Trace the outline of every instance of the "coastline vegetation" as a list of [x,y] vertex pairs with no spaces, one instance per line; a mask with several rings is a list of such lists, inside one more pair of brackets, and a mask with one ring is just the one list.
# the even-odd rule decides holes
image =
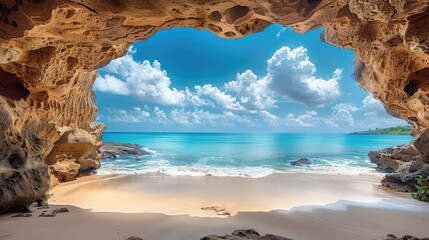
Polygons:
[[415,199],[422,201],[424,201],[429,202],[429,186],[425,186],[424,183],[425,179],[423,176],[419,176],[417,179],[416,177],[417,183],[415,186],[417,188],[417,192],[416,193],[412,193],[411,196]]
[[396,127],[384,128],[380,129],[380,128],[373,129],[369,129],[364,131],[354,132],[351,134],[377,134],[396,135],[409,135],[412,129],[412,127],[410,126],[398,126]]

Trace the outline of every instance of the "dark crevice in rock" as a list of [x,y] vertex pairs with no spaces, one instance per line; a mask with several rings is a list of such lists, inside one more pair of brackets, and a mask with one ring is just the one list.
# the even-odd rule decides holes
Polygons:
[[409,95],[407,96],[412,96],[418,91],[420,87],[420,83],[416,80],[410,80],[406,86],[404,88],[404,92],[405,92]]
[[12,73],[7,72],[0,68],[0,95],[11,99],[16,100],[26,99],[26,98],[30,93],[28,89],[24,86],[23,82],[19,77]]
[[9,165],[13,168],[17,169],[21,167],[25,164],[27,159],[23,156],[17,152],[16,153],[12,153],[8,158]]
[[247,15],[251,10],[249,7],[244,6],[240,6],[238,5],[226,10],[225,11],[225,18],[227,23],[232,24],[238,20],[238,19],[243,17]]
[[[24,0],[15,0],[15,1],[14,5],[10,6],[8,6],[5,4],[0,3],[0,20],[4,23],[9,24],[17,28],[17,23],[14,21],[9,20],[9,15],[10,15],[14,12],[18,11],[19,6],[22,5],[22,1]],[[15,24],[16,26],[14,26]]]
[[429,89],[429,68],[424,68],[409,75],[409,79],[407,84],[404,88],[404,92],[406,92],[409,96],[413,96],[419,89],[423,89],[424,90]]
[[320,0],[308,0],[308,2],[310,5],[317,4],[318,4],[322,1]]
[[70,1],[72,2],[83,7],[96,14],[96,15],[100,15],[99,14],[95,9],[91,8],[84,4],[79,2],[74,1]]
[[222,15],[219,11],[215,11],[211,13],[208,17],[209,19],[214,21],[216,22],[220,22],[222,17]]

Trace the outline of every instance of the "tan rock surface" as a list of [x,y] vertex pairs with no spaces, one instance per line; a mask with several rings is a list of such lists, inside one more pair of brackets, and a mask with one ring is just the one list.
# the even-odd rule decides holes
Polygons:
[[[69,0],[2,0],[0,6],[0,134],[0,182],[6,184],[1,188],[16,189],[18,183],[5,183],[6,176],[14,171],[28,171],[19,164],[15,166],[8,159],[18,154],[26,163],[40,157],[49,165],[55,176],[60,181],[71,180],[81,171],[86,172],[99,166],[101,137],[104,126],[93,122],[97,113],[92,85],[97,75],[96,69],[125,54],[131,42],[147,39],[159,30],[178,26],[209,30],[222,37],[237,38],[260,31],[273,22],[292,27],[299,33],[318,27],[327,28],[322,38],[328,42],[341,47],[353,49],[357,55],[356,74],[361,86],[383,102],[390,114],[404,119],[414,126],[413,135],[419,137],[428,128],[429,120],[429,16],[429,0],[263,0],[259,1],[243,0],[232,1],[208,0],[148,0],[123,0],[117,1]],[[13,199],[26,199],[30,195],[41,195],[45,187],[34,193],[34,184],[23,185],[23,192],[13,195]],[[10,192],[0,191],[0,208],[9,204]],[[424,155],[423,161],[428,162],[428,147],[417,147]],[[41,163],[35,170],[44,176],[45,168]],[[44,186],[49,183],[49,176],[41,180]]]

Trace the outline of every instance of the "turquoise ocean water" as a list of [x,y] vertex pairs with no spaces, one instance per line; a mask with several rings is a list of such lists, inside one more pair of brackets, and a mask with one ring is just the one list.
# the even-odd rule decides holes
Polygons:
[[[374,174],[373,164],[371,164],[367,155],[369,151],[402,144],[413,139],[409,136],[375,135],[327,134],[247,134],[225,133],[121,133],[105,132],[102,139],[107,142],[118,142],[139,144],[152,153],[145,156],[120,156],[116,159],[104,160],[98,174],[105,174],[118,173],[123,174],[146,173],[162,173],[170,175],[179,175],[202,176],[206,175],[221,176],[261,177],[278,172],[304,172],[322,174]],[[310,166],[291,166],[290,162],[301,157],[307,157],[313,162]]]

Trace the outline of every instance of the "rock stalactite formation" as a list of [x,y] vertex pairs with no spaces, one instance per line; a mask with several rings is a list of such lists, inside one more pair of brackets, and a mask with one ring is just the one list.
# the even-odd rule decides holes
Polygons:
[[[326,29],[322,37],[326,42],[356,51],[356,75],[362,87],[381,100],[392,115],[405,119],[414,127],[412,134],[421,140],[417,148],[423,157],[421,161],[429,162],[428,134],[429,109],[429,0],[231,0],[146,0],[108,0],[102,1],[80,0],[4,0],[0,2],[0,141],[0,211],[12,207],[25,205],[44,194],[50,181],[48,172],[54,181],[68,181],[99,166],[101,137],[104,126],[94,122],[97,112],[91,87],[97,75],[96,69],[105,65],[111,60],[123,56],[132,42],[147,39],[159,30],[174,27],[192,27],[198,29],[207,29],[221,37],[238,38],[260,31],[274,23],[294,28],[299,34],[321,26]],[[42,162],[48,164],[49,170]]]

